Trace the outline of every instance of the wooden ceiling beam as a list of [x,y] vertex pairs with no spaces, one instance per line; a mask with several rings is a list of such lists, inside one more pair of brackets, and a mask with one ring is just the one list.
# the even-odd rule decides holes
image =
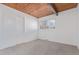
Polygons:
[[50,15],[54,13],[56,13],[56,15],[58,15],[58,11],[59,12],[70,9],[75,8],[77,5],[77,3],[4,3],[4,5],[6,5],[10,7],[20,11],[24,13],[27,13],[38,18]]
[[56,3],[50,3],[51,6],[54,10],[57,16],[58,16],[58,10],[55,4]]

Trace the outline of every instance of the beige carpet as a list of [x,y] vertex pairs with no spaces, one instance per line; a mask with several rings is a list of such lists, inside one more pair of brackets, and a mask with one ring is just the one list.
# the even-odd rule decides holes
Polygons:
[[38,40],[40,39],[36,40],[26,43],[21,44],[11,47],[1,50],[0,51],[0,55],[74,55],[79,54],[79,51],[76,46],[67,45],[59,43],[47,41],[48,40]]

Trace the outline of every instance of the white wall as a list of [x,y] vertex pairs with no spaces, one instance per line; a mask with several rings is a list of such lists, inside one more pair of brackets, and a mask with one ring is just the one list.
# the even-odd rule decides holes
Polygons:
[[78,9],[76,8],[71,9],[66,11],[60,12],[58,16],[52,15],[46,17],[40,18],[40,21],[48,19],[56,19],[56,28],[52,30],[40,30],[39,34],[39,38],[42,39],[51,41],[56,42],[67,44],[73,45],[77,45],[78,38],[77,37],[77,31],[78,33],[77,28],[77,23],[78,17],[77,19],[78,15],[77,17],[78,13]]
[[78,34],[77,32],[78,41],[77,42],[78,44],[77,45],[79,49],[79,3],[77,9],[78,7],[78,13],[77,17],[78,15],[77,20],[78,18],[77,23],[77,25],[78,29],[77,27]]
[[[12,46],[18,44],[26,42],[31,41],[36,39],[36,33],[37,35],[36,30],[37,29],[34,30],[33,26],[32,28],[29,28],[29,25],[32,23],[30,22],[34,20],[37,19],[33,17],[28,15],[29,14],[24,14],[18,11],[8,7],[4,5],[0,4],[0,49],[1,49]],[[25,21],[29,23],[27,23],[25,25]],[[33,31],[32,29],[33,28]]]

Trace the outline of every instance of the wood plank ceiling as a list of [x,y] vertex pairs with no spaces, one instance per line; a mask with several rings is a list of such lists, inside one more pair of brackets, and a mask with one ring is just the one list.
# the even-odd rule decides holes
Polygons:
[[66,10],[73,8],[74,8],[78,5],[75,3],[49,3],[51,4],[45,3],[6,3],[4,4],[12,8],[16,8],[15,9],[25,13],[27,13],[38,18],[50,15],[54,13],[55,13],[54,10],[56,11],[56,13]]

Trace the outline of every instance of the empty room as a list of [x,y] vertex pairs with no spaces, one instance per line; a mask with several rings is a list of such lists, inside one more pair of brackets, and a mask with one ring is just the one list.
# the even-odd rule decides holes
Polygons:
[[79,4],[77,3],[0,3],[0,55],[79,55]]

